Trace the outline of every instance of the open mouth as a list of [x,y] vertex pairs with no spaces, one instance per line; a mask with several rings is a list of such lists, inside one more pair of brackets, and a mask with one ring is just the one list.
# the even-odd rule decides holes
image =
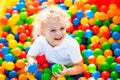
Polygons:
[[59,37],[61,38],[54,38],[54,40],[60,40],[64,37]]

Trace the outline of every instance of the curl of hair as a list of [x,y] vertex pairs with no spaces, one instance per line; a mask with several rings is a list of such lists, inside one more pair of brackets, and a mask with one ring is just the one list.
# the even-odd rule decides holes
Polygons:
[[66,12],[66,11],[55,5],[50,5],[52,6],[49,6],[46,8],[42,10],[37,14],[35,22],[33,24],[34,28],[33,26],[33,33],[32,31],[33,37],[34,39],[41,35],[41,28],[45,26],[43,25],[48,23],[47,22],[50,20],[48,19],[52,19],[57,20],[63,24],[63,26],[67,27],[67,28],[71,26],[70,17]]

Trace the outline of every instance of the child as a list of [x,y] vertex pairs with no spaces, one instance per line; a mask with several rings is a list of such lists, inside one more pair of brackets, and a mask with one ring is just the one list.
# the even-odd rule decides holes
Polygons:
[[[54,5],[53,7],[53,5],[46,8],[38,13],[38,15],[35,22],[33,32],[33,36],[35,40],[32,45],[28,52],[27,57],[28,62],[29,64],[33,63],[37,63],[35,58],[39,55],[39,53],[45,54],[46,58],[49,63],[57,63],[62,65],[63,69],[61,72],[59,69],[60,74],[54,73],[52,74],[56,77],[61,77],[65,75],[77,75],[83,72],[83,66],[82,57],[80,52],[79,45],[73,38],[66,34],[66,30],[71,24],[70,19],[68,15],[65,11],[58,7]],[[71,66],[69,65],[73,65],[73,67],[68,68],[64,66]]]

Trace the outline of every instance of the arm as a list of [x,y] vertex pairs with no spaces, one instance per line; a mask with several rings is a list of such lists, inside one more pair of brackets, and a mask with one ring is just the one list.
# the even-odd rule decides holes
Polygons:
[[28,54],[27,53],[27,57],[26,57],[28,61],[28,64],[35,63],[37,64],[37,62],[35,58],[36,57],[31,56]]

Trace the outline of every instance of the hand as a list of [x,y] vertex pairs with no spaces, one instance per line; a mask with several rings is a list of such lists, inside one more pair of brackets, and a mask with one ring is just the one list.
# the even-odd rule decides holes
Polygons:
[[56,77],[62,77],[66,75],[67,73],[67,68],[63,65],[61,63],[61,65],[63,69],[64,70],[60,70],[59,68],[58,72],[59,70],[59,73],[53,72],[55,73],[51,73]]

